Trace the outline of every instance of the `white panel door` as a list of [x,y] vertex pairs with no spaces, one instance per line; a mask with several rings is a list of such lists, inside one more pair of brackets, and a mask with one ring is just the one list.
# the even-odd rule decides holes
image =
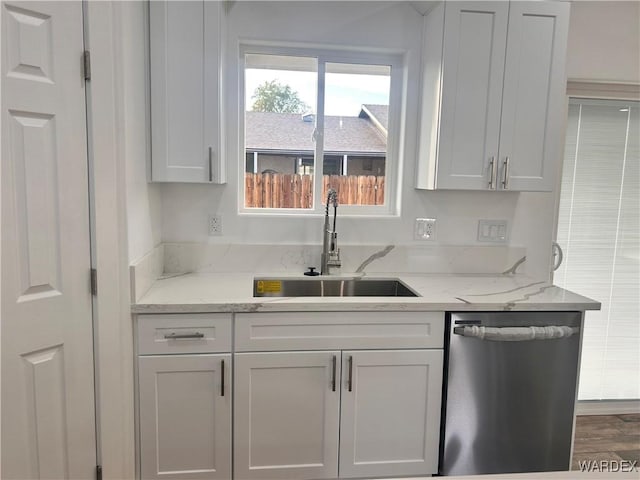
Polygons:
[[566,86],[565,67],[570,3],[566,2],[511,1],[506,57],[499,158],[500,162],[500,172],[498,188],[520,191],[549,191],[553,189],[557,166],[562,154],[565,117],[565,98]]
[[490,190],[491,172],[490,162],[493,158],[497,160],[502,96],[505,49],[509,2],[455,2],[446,2],[445,11],[441,112],[436,188],[447,189]]
[[340,351],[323,352],[284,352],[235,354],[234,460],[234,476],[235,480],[246,479],[305,479],[336,478],[338,474],[338,438],[340,398]]
[[139,356],[140,454],[141,476],[143,480],[152,479],[198,479],[227,480],[231,478],[231,359],[230,355],[219,354],[215,355],[187,355]]
[[2,359],[2,478],[86,478],[95,477],[96,455],[90,269],[87,144],[86,139],[85,88],[81,62],[83,50],[82,2],[2,2],[2,17]]
[[340,438],[340,461],[339,470],[341,478],[380,476],[426,475],[436,473],[438,465],[443,359],[443,350],[400,350],[396,351],[343,351],[343,367]]

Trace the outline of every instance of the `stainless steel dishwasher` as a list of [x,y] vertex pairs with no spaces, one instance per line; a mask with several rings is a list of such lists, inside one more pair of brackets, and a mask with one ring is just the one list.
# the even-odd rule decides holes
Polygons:
[[439,475],[460,475],[568,470],[570,466],[574,410],[580,347],[581,312],[498,312],[494,313],[452,313],[447,316],[445,372]]

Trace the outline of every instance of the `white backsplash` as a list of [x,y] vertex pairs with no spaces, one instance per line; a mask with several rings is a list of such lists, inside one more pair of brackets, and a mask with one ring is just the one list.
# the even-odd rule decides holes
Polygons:
[[132,301],[138,301],[149,289],[152,285],[164,272],[164,245],[160,244],[130,266],[130,275],[131,297]]
[[[509,271],[518,263],[517,273],[523,273],[525,269],[522,260],[527,253],[524,247],[502,246],[451,246],[393,245],[341,245],[342,268],[332,269],[332,273],[350,274],[359,271],[374,273],[398,273],[459,274],[464,273],[485,274],[515,273]],[[168,243],[164,245],[164,275],[192,272],[207,273],[259,273],[264,274],[284,272],[301,274],[309,267],[320,269],[321,245],[261,245],[227,244]]]

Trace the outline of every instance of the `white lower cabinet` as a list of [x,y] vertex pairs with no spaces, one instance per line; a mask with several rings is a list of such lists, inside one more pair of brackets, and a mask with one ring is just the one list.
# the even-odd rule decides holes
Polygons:
[[141,479],[288,480],[422,476],[437,473],[443,365],[443,312],[404,312],[260,313],[245,314],[207,314],[141,315],[137,317],[139,470]]
[[232,476],[232,383],[232,316],[228,314],[197,314],[139,315],[136,320],[136,348],[138,356],[138,396],[139,470],[141,479],[192,479],[229,480]]
[[437,473],[438,463],[443,357],[443,350],[396,350],[392,351],[342,351],[343,376],[342,382],[339,477],[343,478],[384,476],[422,475]]
[[229,480],[231,476],[231,362],[231,354],[199,355],[140,356],[138,364],[140,413],[139,417],[140,439],[140,470],[142,479],[202,479]]
[[442,350],[359,351],[239,353],[235,357],[235,400],[234,425],[235,479],[307,479],[418,475],[437,473],[443,358]]
[[289,479],[334,478],[338,477],[338,438],[340,399],[339,377],[340,373],[340,352],[331,351],[327,352],[280,352],[235,354],[234,464],[234,479]]

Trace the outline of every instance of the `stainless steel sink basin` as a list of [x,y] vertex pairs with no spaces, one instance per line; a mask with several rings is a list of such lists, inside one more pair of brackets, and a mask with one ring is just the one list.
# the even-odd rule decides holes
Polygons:
[[254,279],[253,297],[260,297],[391,297],[415,297],[419,295],[398,279],[335,278],[307,278],[303,279],[281,278],[270,278],[264,277]]

